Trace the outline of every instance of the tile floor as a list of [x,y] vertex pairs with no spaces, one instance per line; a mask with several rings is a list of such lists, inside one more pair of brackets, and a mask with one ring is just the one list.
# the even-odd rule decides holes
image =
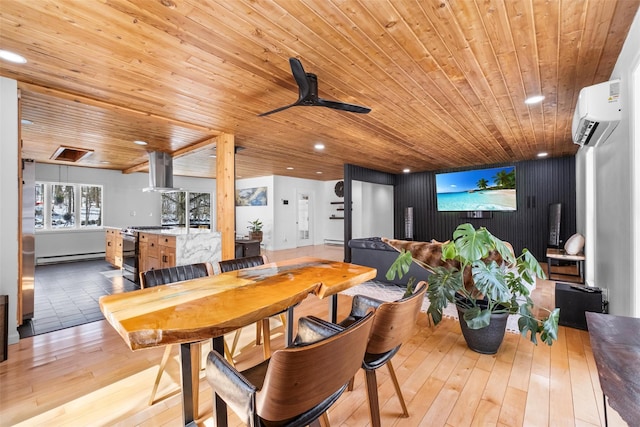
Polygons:
[[103,319],[98,303],[100,296],[139,289],[139,286],[122,277],[120,270],[115,268],[103,259],[37,266],[35,272],[35,287],[34,318],[18,328],[21,338],[42,334]]

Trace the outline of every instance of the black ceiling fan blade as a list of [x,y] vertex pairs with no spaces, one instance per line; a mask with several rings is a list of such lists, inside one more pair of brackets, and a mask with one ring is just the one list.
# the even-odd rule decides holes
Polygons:
[[299,99],[303,99],[308,96],[310,91],[310,87],[307,75],[301,63],[297,58],[291,57],[289,60],[291,69],[295,80],[299,88]]
[[259,116],[257,117],[261,117],[265,116],[284,110],[294,106],[299,105],[297,102],[292,104],[277,108],[273,110],[268,111],[257,115]]
[[357,105],[340,102],[326,100],[324,99],[318,98],[316,103],[314,105],[318,106],[322,106],[339,110],[357,113],[366,114],[370,112],[371,108],[366,107]]

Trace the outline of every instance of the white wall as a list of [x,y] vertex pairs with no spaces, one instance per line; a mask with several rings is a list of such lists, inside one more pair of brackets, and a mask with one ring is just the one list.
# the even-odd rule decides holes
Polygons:
[[0,157],[2,165],[0,171],[0,294],[9,296],[8,317],[8,344],[19,342],[19,335],[17,331],[17,316],[18,262],[20,254],[18,252],[18,208],[19,204],[18,193],[18,117],[17,82],[0,76]]
[[388,237],[392,238],[394,235],[394,191],[392,185],[386,185],[357,181],[352,181],[352,199],[353,203],[352,220],[352,238],[377,237]]
[[273,250],[291,249],[296,247],[297,219],[297,193],[304,193],[309,194],[311,201],[310,219],[311,223],[310,232],[312,244],[323,244],[325,239],[343,240],[344,221],[328,219],[332,210],[331,201],[343,201],[334,194],[335,181],[320,181],[279,176],[260,177],[261,178],[242,179],[236,180],[236,189],[242,189],[263,186],[268,186],[268,206],[264,207],[256,206],[236,207],[236,229],[238,234],[243,235],[248,233],[247,227],[249,221],[259,218],[264,223],[263,234],[264,249]]
[[325,239],[332,242],[343,242],[344,238],[344,219],[329,219],[333,215],[339,217],[344,216],[344,211],[337,211],[337,208],[347,208],[343,205],[335,204],[330,204],[333,202],[344,202],[344,198],[338,197],[335,193],[335,186],[339,180],[325,181],[321,192],[324,196],[324,200],[323,204],[317,207],[318,215],[320,215],[320,222],[322,229],[323,241],[318,243],[323,243]]
[[[274,217],[276,221],[274,228],[273,250],[289,249],[297,247],[297,199],[298,193],[304,193],[309,195],[310,210],[309,214],[310,226],[309,231],[312,244],[322,244],[325,237],[325,224],[329,221],[326,213],[327,197],[324,190],[326,186],[324,182],[312,180],[279,176],[274,176],[275,194]],[[283,200],[288,200],[288,205],[284,204]]]
[[236,180],[236,190],[259,187],[267,187],[267,206],[236,206],[235,212],[236,228],[236,236],[248,236],[249,230],[249,222],[260,219],[263,224],[263,240],[262,245],[267,249],[272,250],[273,245],[274,225],[274,176],[243,179]]
[[584,205],[577,210],[577,222],[588,241],[593,240],[594,253],[588,254],[587,263],[591,263],[594,271],[594,285],[608,289],[610,313],[625,316],[640,316],[640,310],[640,276],[638,270],[637,240],[640,223],[639,199],[640,185],[636,170],[639,158],[638,150],[640,125],[637,119],[638,114],[635,110],[640,102],[640,88],[633,85],[634,73],[640,64],[640,11],[638,11],[610,79],[621,78],[622,92],[622,120],[609,139],[602,145],[593,149],[593,168],[595,175],[592,189],[587,185],[582,174],[589,170],[589,155],[581,153],[575,158],[580,164],[577,170],[577,183],[578,200],[585,204],[591,197],[595,207],[594,218],[595,226],[592,232],[587,222],[589,218]]

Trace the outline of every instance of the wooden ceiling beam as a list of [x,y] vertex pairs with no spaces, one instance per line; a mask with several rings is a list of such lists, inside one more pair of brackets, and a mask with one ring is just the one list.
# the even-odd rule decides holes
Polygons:
[[154,119],[186,128],[201,131],[213,133],[212,137],[219,135],[221,132],[212,128],[167,117],[152,113],[141,111],[131,108],[113,104],[104,101],[98,100],[81,95],[69,93],[58,89],[50,88],[24,82],[20,82],[18,86],[23,90],[46,95],[78,103],[100,108],[111,111],[137,115],[142,117]]

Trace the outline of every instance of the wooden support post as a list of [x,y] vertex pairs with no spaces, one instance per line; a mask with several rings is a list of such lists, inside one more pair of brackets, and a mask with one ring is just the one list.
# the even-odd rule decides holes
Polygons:
[[217,225],[217,231],[221,232],[222,240],[222,260],[235,258],[235,158],[234,135],[228,134],[222,134],[216,138],[216,163]]

